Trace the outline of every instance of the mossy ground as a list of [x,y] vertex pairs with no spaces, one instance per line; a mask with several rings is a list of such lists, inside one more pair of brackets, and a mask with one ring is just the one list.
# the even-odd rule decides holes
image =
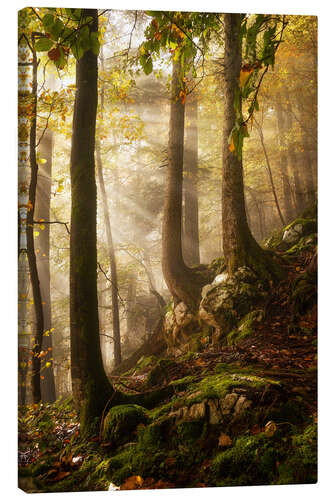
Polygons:
[[[126,376],[126,385],[132,379],[132,389],[125,394],[123,404],[115,406],[106,413],[102,433],[91,438],[83,437],[78,430],[78,420],[69,401],[51,406],[21,410],[20,433],[22,453],[30,456],[27,464],[21,463],[19,471],[21,489],[32,492],[55,492],[108,490],[110,483],[120,486],[133,477],[140,478],[131,486],[148,488],[313,483],[317,481],[316,366],[316,274],[307,269],[315,249],[316,237],[309,233],[288,249],[288,278],[270,290],[267,303],[241,315],[236,328],[220,339],[220,343],[212,348],[207,341],[209,336],[203,325],[189,352],[177,358],[143,358]],[[221,407],[223,400],[233,393],[238,401],[252,401],[239,413],[234,409],[217,420],[212,419],[212,406]],[[231,444],[224,448],[218,441],[222,432],[231,439]],[[212,263],[217,273],[223,270],[223,260]],[[312,219],[309,231],[314,229]]]

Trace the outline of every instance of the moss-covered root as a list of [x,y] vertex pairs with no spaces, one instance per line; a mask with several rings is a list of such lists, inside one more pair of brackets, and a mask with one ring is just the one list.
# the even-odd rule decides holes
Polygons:
[[147,411],[143,407],[133,404],[114,406],[108,413],[103,423],[102,436],[102,440],[115,446],[117,446],[126,442],[130,441],[130,436],[136,429],[139,424],[146,424],[148,420]]

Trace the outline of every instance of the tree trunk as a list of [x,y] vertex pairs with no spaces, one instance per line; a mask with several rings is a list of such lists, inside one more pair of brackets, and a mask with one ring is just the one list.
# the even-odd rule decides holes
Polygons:
[[25,39],[21,38],[18,50],[18,152],[18,200],[19,204],[18,217],[18,329],[18,351],[19,371],[18,375],[19,391],[19,404],[26,405],[26,382],[28,369],[30,332],[28,333],[27,310],[29,283],[29,266],[27,254],[27,243],[26,238],[27,218],[29,197],[30,159],[29,157],[30,145],[29,133],[30,129],[30,124],[28,116],[28,107],[31,101],[31,85],[32,77],[31,73],[33,62],[27,63],[32,55]]
[[112,313],[113,334],[114,344],[114,361],[115,367],[119,365],[122,359],[121,354],[121,344],[120,325],[119,314],[118,291],[118,282],[116,258],[114,249],[112,233],[108,207],[108,203],[105,188],[100,148],[99,144],[97,141],[96,149],[97,169],[102,201],[104,218],[106,231],[108,251],[109,263],[111,274],[111,291]]
[[27,251],[29,266],[35,315],[35,336],[32,361],[32,396],[34,404],[41,402],[41,389],[40,382],[41,360],[40,354],[42,345],[44,326],[44,318],[41,294],[34,243],[34,219],[38,169],[38,165],[36,159],[36,126],[37,104],[37,61],[36,52],[33,50],[33,77],[32,88],[33,104],[30,134],[30,158],[31,174],[29,190],[29,196],[30,208],[27,215]]
[[278,139],[280,150],[280,163],[279,168],[282,181],[283,196],[284,206],[284,218],[288,224],[293,218],[292,199],[288,169],[288,165],[286,147],[284,135],[285,133],[285,122],[282,107],[280,102],[277,102],[276,109],[277,122],[279,141]]
[[263,150],[265,156],[267,173],[268,173],[270,183],[274,199],[276,208],[283,226],[287,225],[286,224],[285,220],[282,214],[275,187],[275,184],[273,178],[272,171],[269,158],[265,144],[262,129],[258,123],[257,125],[257,129],[260,139]]
[[191,100],[189,98],[186,108],[186,118],[187,122],[185,138],[184,161],[184,217],[183,234],[184,238],[183,245],[183,254],[186,265],[193,266],[200,264],[199,235],[198,198],[198,186],[197,188],[198,177],[198,103],[195,95]]
[[170,293],[173,295],[175,303],[182,301],[191,308],[195,308],[199,301],[201,285],[198,278],[192,270],[185,265],[182,253],[182,195],[183,173],[184,129],[184,105],[179,98],[183,73],[180,61],[173,61],[173,68],[171,90],[171,95],[168,150],[168,164],[162,233],[162,264],[163,274]]
[[[313,203],[315,199],[315,185],[312,168],[312,163],[310,142],[308,136],[307,131],[303,127],[301,128],[302,134],[302,140],[303,152],[299,155],[300,161],[300,167],[302,172],[304,172],[304,177],[306,193],[306,203],[309,204]],[[300,115],[300,119],[301,123],[306,123],[307,118],[306,113],[305,114],[301,101],[298,105]]]
[[240,14],[224,14],[225,29],[224,82],[224,119],[222,153],[223,164],[222,185],[222,217],[223,251],[228,272],[231,276],[240,266],[248,266],[263,277],[271,277],[274,271],[273,263],[269,254],[259,246],[250,232],[246,218],[244,192],[242,160],[235,152],[231,152],[229,146],[229,138],[236,120],[234,105],[236,88],[239,88],[239,81],[241,65],[241,49],[239,40]]
[[[80,412],[81,430],[86,433],[96,430],[93,425],[100,417],[106,404],[113,392],[104,370],[100,346],[97,289],[96,211],[97,207],[94,154],[97,101],[97,56],[89,49],[76,64],[77,86],[74,109],[71,157],[71,188],[72,192],[70,248],[70,309],[71,365],[72,386],[74,400]],[[84,9],[83,20],[90,15],[94,21],[89,25],[91,31],[98,31],[98,15],[96,9]]]
[[[44,320],[44,328],[45,332],[43,336],[42,346],[42,350],[47,353],[43,358],[43,365],[42,374],[44,377],[41,381],[41,389],[42,401],[51,403],[56,400],[56,396],[53,365],[52,338],[52,332],[50,332],[52,327],[51,308],[50,279],[50,224],[44,224],[44,229],[39,229],[37,262],[38,272],[40,279],[40,283]],[[45,221],[50,221],[50,203],[52,175],[52,163],[53,135],[51,131],[47,130],[44,134],[43,138],[40,144],[39,151],[41,158],[45,159],[46,163],[41,166],[38,178],[36,201],[35,220],[43,219]]]

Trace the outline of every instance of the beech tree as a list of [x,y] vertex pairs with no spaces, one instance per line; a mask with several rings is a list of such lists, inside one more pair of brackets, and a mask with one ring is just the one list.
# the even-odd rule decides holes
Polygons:
[[[257,20],[252,26],[251,38],[247,33],[248,48],[247,52],[254,60],[251,66],[242,66],[242,44],[241,27],[244,16],[240,14],[224,14],[225,45],[224,50],[224,112],[222,154],[223,167],[222,172],[222,221],[223,251],[228,273],[233,274],[240,266],[248,266],[262,276],[270,277],[277,272],[269,253],[258,244],[251,233],[247,222],[245,206],[242,158],[243,140],[247,133],[246,125],[242,112],[242,96],[248,97],[251,93],[250,79],[258,65],[255,52],[256,38],[253,34],[257,34],[264,21],[264,16],[257,16]],[[275,45],[268,44],[262,57],[267,67],[274,58]],[[257,91],[255,91],[254,96],[249,108],[249,117],[257,106]]]
[[[74,108],[71,159],[71,190],[72,194],[71,213],[70,257],[70,317],[71,339],[71,363],[72,385],[74,399],[80,411],[82,430],[86,431],[96,418],[100,418],[106,403],[113,391],[104,370],[100,346],[97,289],[96,211],[97,207],[96,195],[95,164],[94,158],[97,103],[98,99],[97,94],[97,55],[90,49],[78,60],[76,68],[77,88]],[[96,9],[85,9],[82,14],[83,24],[86,18],[94,19],[89,24],[90,33],[98,33],[98,15]]]

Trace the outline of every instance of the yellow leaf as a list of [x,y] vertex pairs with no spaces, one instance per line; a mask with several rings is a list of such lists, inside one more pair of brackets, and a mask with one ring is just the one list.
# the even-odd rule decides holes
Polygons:
[[253,71],[253,68],[247,67],[243,67],[240,72],[240,87],[243,88],[247,82],[249,77]]
[[234,152],[235,150],[235,146],[234,139],[233,136],[229,145],[229,150],[230,152]]
[[50,362],[46,362],[45,365],[46,368],[48,368],[52,365],[51,364]]

